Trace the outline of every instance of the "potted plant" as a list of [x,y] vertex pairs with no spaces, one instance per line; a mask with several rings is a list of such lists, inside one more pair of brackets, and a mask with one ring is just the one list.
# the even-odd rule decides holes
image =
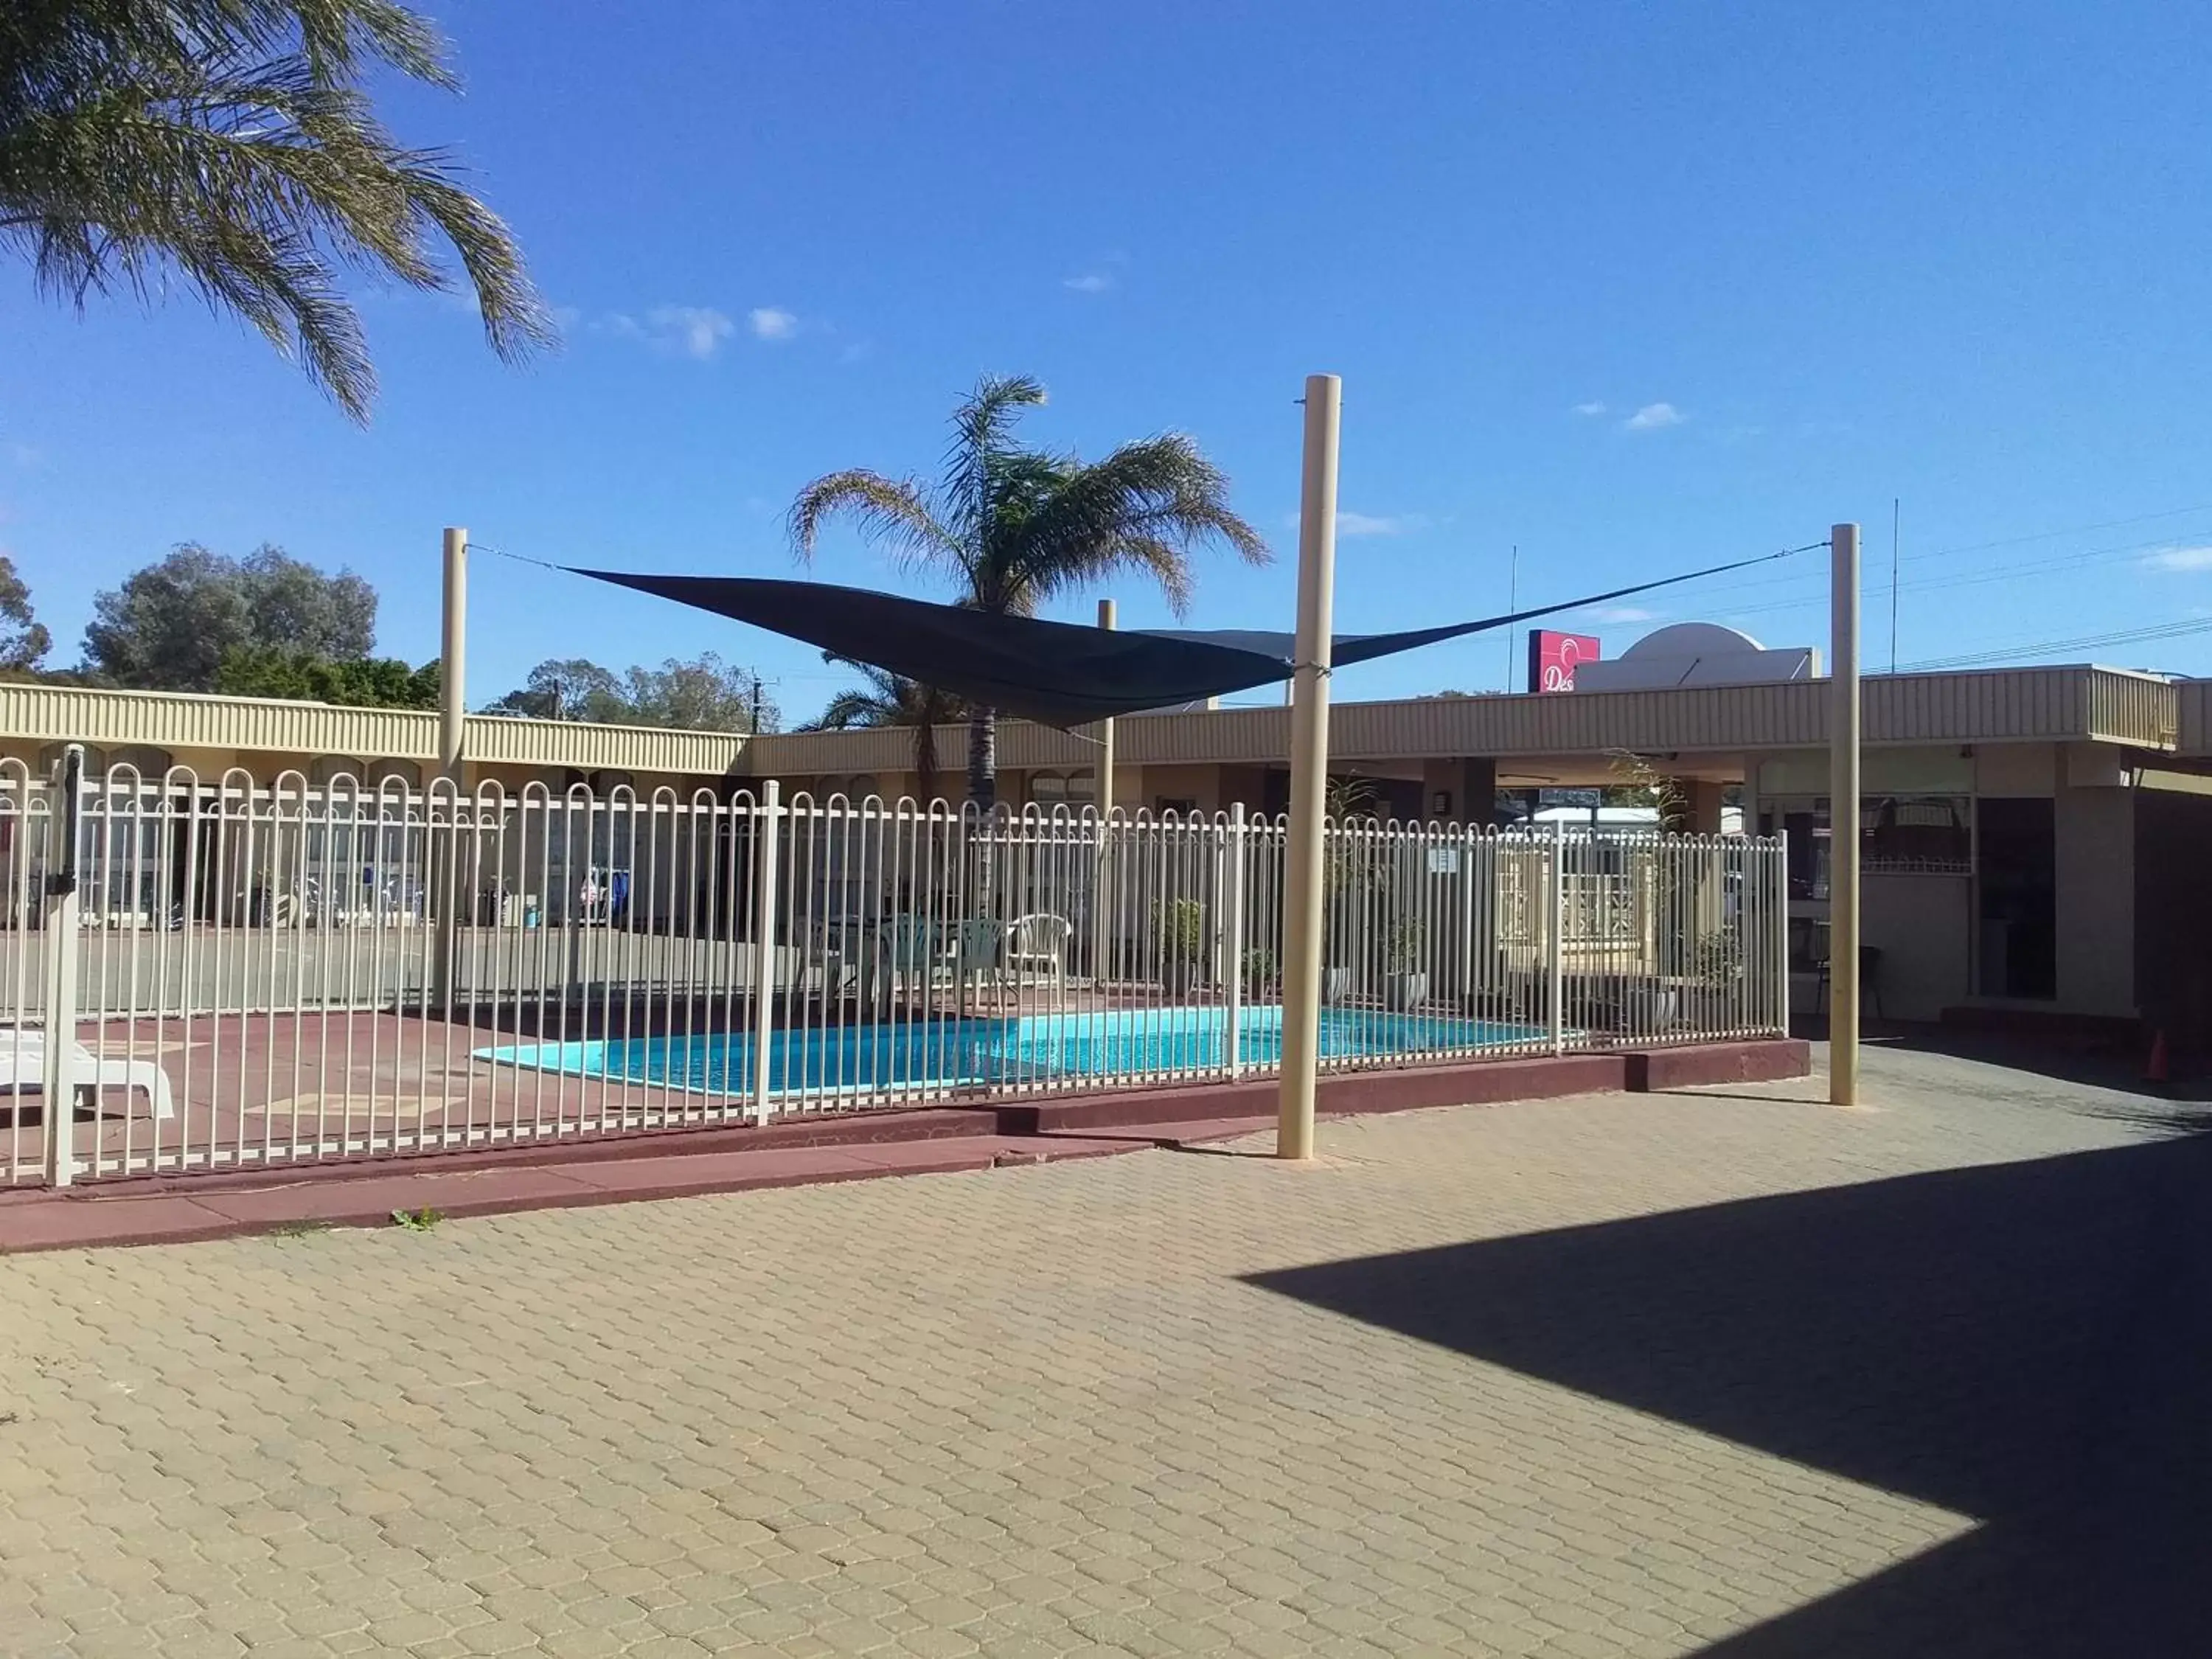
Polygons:
[[1701,1029],[1709,1031],[1722,1030],[1729,1023],[1744,969],[1741,941],[1732,932],[1717,931],[1700,936],[1692,951],[1686,999],[1688,1017]]
[[1361,831],[1375,821],[1372,786],[1364,779],[1352,777],[1330,779],[1326,791],[1323,871],[1322,1000],[1330,1006],[1347,1002],[1361,989],[1358,967],[1363,943],[1370,936],[1377,885],[1375,845]]
[[1412,1009],[1427,998],[1428,975],[1424,966],[1425,926],[1419,919],[1407,917],[1398,920],[1391,927],[1388,940],[1385,1000],[1389,1007],[1398,1010]]
[[1265,946],[1253,946],[1244,951],[1242,961],[1243,983],[1247,994],[1262,997],[1275,994],[1279,988],[1279,969],[1275,953]]
[[1180,898],[1157,904],[1154,910],[1155,932],[1158,951],[1160,982],[1171,995],[1182,995],[1204,983],[1205,920],[1203,907],[1195,898]]

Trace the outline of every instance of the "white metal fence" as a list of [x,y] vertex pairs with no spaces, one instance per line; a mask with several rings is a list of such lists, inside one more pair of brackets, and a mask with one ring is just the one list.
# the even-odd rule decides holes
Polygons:
[[[0,777],[0,1171],[12,1183],[257,1166],[542,1142],[817,1113],[1265,1075],[1279,1059],[1285,826],[1253,816],[975,811],[747,793],[361,788],[117,771],[71,787],[8,763]],[[1786,1028],[1784,863],[1778,841],[1346,822],[1326,836],[1322,1066],[1333,1070],[1778,1034]]]

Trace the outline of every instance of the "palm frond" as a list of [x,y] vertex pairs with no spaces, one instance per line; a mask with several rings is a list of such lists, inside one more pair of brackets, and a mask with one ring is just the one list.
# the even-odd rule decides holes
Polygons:
[[427,21],[391,0],[23,0],[0,25],[0,238],[29,254],[42,287],[77,305],[118,285],[150,299],[174,270],[214,306],[236,313],[304,366],[356,419],[366,418],[375,381],[357,316],[337,284],[339,267],[376,272],[420,289],[449,289],[457,279],[432,252],[441,240],[455,252],[495,352],[513,360],[558,337],[505,225],[459,184],[446,155],[398,145],[353,81],[375,63],[439,86],[453,85],[442,41]]
[[1186,435],[1170,434],[1122,446],[1096,464],[1076,468],[1020,530],[1006,553],[1008,582],[1040,601],[1071,589],[1093,584],[1119,570],[1133,570],[1152,576],[1176,615],[1185,614],[1192,592],[1191,553],[1206,542],[1223,541],[1250,563],[1266,563],[1271,556],[1261,536],[1227,506],[1228,479]]
[[787,532],[795,553],[802,561],[812,558],[822,526],[840,517],[849,520],[866,542],[884,548],[906,562],[921,564],[945,561],[964,568],[961,550],[949,531],[939,522],[922,487],[915,479],[896,479],[864,469],[853,469],[817,477],[802,489],[787,516]]
[[954,436],[945,456],[944,492],[950,520],[970,545],[980,541],[988,522],[994,472],[1013,451],[1012,431],[1022,412],[1047,402],[1046,388],[1031,376],[984,376],[956,410],[951,420]]
[[896,723],[890,716],[895,711],[874,694],[855,689],[835,694],[820,715],[796,729],[804,732],[840,731],[872,728]]

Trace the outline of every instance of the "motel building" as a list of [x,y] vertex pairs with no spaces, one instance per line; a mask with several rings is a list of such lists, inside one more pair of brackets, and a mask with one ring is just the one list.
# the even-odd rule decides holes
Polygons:
[[[2212,1047],[2212,683],[2089,665],[1877,676],[1864,679],[1863,794],[1857,806],[1869,1015],[1894,1021],[1960,1020],[2166,1033],[2176,1047]],[[1822,980],[1832,814],[1827,791],[1828,687],[1810,650],[1768,651],[1723,628],[1686,623],[1651,634],[1618,659],[1529,677],[1555,691],[1335,703],[1331,716],[1332,772],[1360,781],[1378,815],[1476,825],[1553,817],[1636,770],[1675,781],[1691,830],[1786,835],[1794,1006],[1808,1009]],[[252,785],[414,791],[436,775],[436,714],[222,697],[0,684],[0,767],[42,775],[68,743],[83,744],[90,772],[129,766],[143,778],[183,775],[194,790]],[[466,722],[465,787],[726,795],[777,780],[784,793],[913,794],[915,732],[897,729],[743,736],[477,716]],[[1115,804],[1164,812],[1281,811],[1288,803],[1288,708],[1183,709],[1118,721]],[[1085,736],[1006,720],[998,733],[1002,802],[1080,808],[1095,800],[1097,744]],[[936,731],[940,791],[961,788],[966,727]],[[187,915],[213,901],[206,893],[156,895]]]

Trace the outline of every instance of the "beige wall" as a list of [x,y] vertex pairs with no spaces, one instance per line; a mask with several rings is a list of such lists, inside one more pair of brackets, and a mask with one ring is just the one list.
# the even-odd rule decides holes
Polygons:
[[2115,1016],[2132,1016],[2136,1007],[2133,980],[2135,884],[2132,791],[2118,787],[2061,788],[2055,793],[2056,904],[2058,1006],[2068,1012]]
[[[1190,799],[1200,812],[1213,812],[1224,805],[1219,767],[1209,764],[1147,766],[1141,769],[1141,787],[1123,797],[1121,803],[1125,807],[1155,808],[1162,799]],[[1127,769],[1117,768],[1118,775],[1127,778]]]
[[[1882,1018],[1911,1021],[1936,1021],[1945,1008],[1966,1002],[1970,988],[1971,881],[1962,877],[1868,874],[1862,880],[1862,942],[1883,952],[1878,968]],[[1870,1014],[1875,1004],[1869,995],[1864,1004]]]

